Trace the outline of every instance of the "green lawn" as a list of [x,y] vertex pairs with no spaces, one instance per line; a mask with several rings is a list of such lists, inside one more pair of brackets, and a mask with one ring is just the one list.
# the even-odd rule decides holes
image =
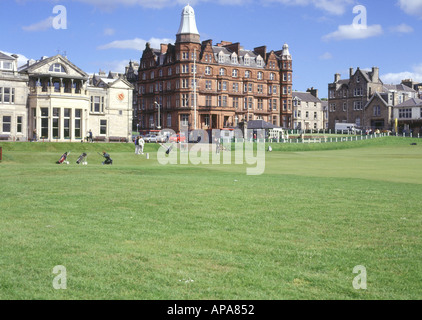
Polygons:
[[[0,143],[3,148],[3,160],[0,164],[0,299],[315,299],[422,299],[422,243],[421,239],[422,145],[410,146],[414,140],[390,137],[371,141],[310,145],[273,145],[274,152],[266,154],[266,171],[262,176],[246,176],[246,165],[186,165],[160,166],[156,159],[157,145],[146,145],[151,157],[135,156],[133,144],[84,144]],[[368,290],[355,290],[352,285],[354,266],[366,266],[368,277]],[[64,265],[67,271],[67,290],[53,289],[53,267]],[[114,161],[114,166],[101,166],[102,159],[96,152],[109,151]],[[60,166],[55,164],[62,153],[71,150],[70,166]],[[79,166],[74,163],[82,151],[88,151],[88,166]]]

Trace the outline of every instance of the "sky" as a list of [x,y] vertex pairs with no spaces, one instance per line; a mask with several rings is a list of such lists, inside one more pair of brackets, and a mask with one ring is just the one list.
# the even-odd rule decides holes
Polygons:
[[69,60],[87,73],[98,73],[100,69],[105,71],[124,72],[124,68],[130,60],[139,62],[146,43],[150,42],[152,47],[159,48],[159,43],[174,43],[179,26],[183,7],[189,3],[195,9],[196,21],[202,41],[212,39],[214,44],[224,41],[238,42],[248,51],[266,44],[268,52],[280,50],[284,43],[288,43],[294,66],[293,90],[304,91],[312,87],[319,89],[320,98],[327,97],[328,83],[334,82],[334,74],[340,73],[343,79],[348,78],[349,67],[367,69],[379,67],[382,80],[389,84],[410,78],[422,83],[421,33],[422,29],[422,0],[255,0],[72,0],[0,0],[0,25],[2,32],[0,40],[0,51],[21,56],[19,62],[23,64],[29,59],[37,60],[44,56],[52,56],[66,53]]

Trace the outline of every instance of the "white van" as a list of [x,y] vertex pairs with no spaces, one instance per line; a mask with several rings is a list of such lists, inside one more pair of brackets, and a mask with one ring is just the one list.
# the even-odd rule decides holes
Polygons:
[[335,128],[336,134],[338,131],[345,132],[351,132],[356,133],[361,131],[357,128],[356,124],[352,123],[337,123],[335,124]]

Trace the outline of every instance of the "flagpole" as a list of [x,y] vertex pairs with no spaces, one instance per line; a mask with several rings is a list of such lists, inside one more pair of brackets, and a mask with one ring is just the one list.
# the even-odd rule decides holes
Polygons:
[[194,73],[193,77],[194,95],[194,130],[197,130],[197,108],[196,91],[196,47],[194,50],[194,68],[193,73]]

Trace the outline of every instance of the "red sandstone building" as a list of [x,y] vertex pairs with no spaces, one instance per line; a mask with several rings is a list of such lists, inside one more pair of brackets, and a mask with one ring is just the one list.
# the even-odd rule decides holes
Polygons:
[[239,43],[223,42],[213,45],[212,40],[200,41],[200,36],[196,26],[194,10],[187,5],[182,12],[182,18],[175,44],[162,44],[159,49],[152,48],[147,44],[140,62],[138,77],[138,111],[139,129],[146,131],[167,128],[175,131],[200,129],[207,130],[213,129],[234,128],[245,121],[262,120],[287,128],[292,127],[292,61],[287,43],[282,50],[267,52],[266,45],[252,50],[245,50]]

